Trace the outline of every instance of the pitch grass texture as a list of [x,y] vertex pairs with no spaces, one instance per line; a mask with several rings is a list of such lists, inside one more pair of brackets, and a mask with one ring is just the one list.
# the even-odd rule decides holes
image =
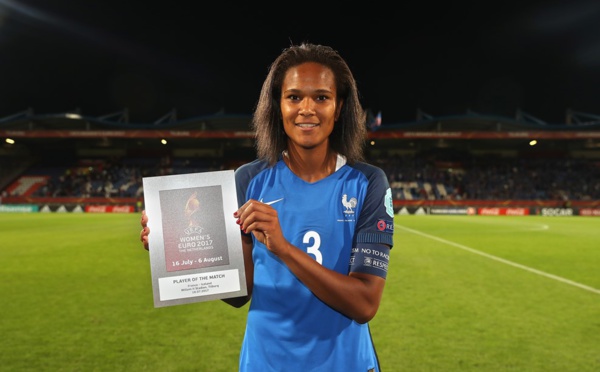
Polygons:
[[[591,217],[399,216],[395,217],[396,232],[387,284],[379,313],[370,324],[384,371],[567,371],[580,372],[600,370],[600,219]],[[5,214],[0,214],[0,371],[162,371],[236,371],[248,306],[236,310],[220,301],[183,305],[154,309],[153,304],[148,253],[142,249],[138,236],[140,228],[138,214]]]

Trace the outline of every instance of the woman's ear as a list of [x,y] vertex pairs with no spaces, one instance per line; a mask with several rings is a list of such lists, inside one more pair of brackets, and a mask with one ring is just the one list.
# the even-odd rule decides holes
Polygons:
[[336,107],[335,120],[336,121],[338,120],[341,113],[341,110],[344,102],[345,101],[341,100],[338,102],[338,106]]
[[283,121],[283,118],[281,110],[279,101],[273,98],[272,101],[273,113],[281,120],[279,121]]

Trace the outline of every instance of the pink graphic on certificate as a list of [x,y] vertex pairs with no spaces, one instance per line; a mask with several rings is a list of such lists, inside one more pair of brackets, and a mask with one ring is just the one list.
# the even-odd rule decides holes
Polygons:
[[166,270],[169,272],[225,265],[229,265],[228,247],[221,186],[208,186],[204,187],[158,191],[162,213],[162,226],[163,230]]

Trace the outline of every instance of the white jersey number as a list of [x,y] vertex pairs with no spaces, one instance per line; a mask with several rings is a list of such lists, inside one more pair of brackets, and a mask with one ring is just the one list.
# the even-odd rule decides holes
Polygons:
[[307,253],[314,255],[315,259],[318,263],[322,265],[323,257],[322,259],[322,254],[319,249],[320,249],[321,241],[320,237],[318,233],[314,231],[308,231],[304,236],[303,243],[310,244],[312,239],[312,245],[307,246]]

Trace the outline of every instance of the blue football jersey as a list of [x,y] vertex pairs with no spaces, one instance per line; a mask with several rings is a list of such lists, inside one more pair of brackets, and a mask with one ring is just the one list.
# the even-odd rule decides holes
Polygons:
[[[387,260],[378,263],[370,258],[364,262],[350,262],[353,250],[381,244],[392,246],[393,224],[393,211],[391,191],[386,175],[380,168],[364,163],[348,165],[343,157],[338,156],[338,169],[328,177],[311,184],[296,176],[282,160],[271,167],[264,161],[257,160],[240,167],[235,172],[238,201],[240,206],[251,198],[269,204],[277,211],[284,236],[290,243],[307,253],[325,267],[345,275],[353,268],[384,277],[387,272]],[[240,371],[379,371],[379,366],[368,324],[360,324],[331,308],[314,295],[283,263],[262,244],[253,238],[254,285],[240,358]]]

